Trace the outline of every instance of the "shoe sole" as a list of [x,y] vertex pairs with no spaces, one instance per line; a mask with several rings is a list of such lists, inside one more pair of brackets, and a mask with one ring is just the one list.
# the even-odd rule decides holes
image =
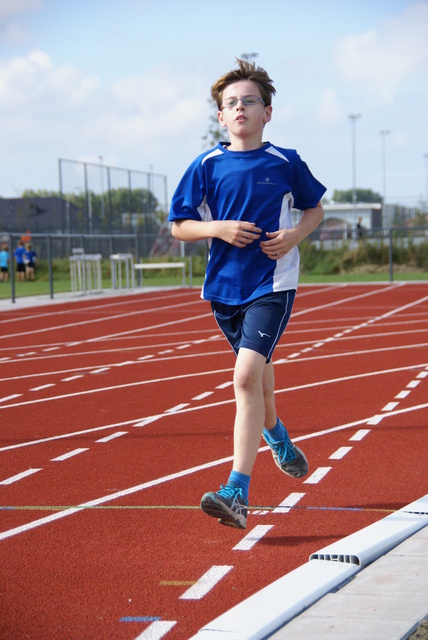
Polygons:
[[242,514],[238,514],[230,509],[227,505],[217,500],[214,493],[206,493],[201,500],[201,509],[209,516],[217,518],[220,524],[240,529],[246,529],[247,518]]
[[302,468],[292,469],[293,465],[295,461],[289,463],[290,470],[286,470],[281,464],[279,460],[278,454],[272,449],[271,450],[275,463],[280,470],[291,477],[296,478],[300,478],[305,476],[308,472],[309,468],[307,459],[303,452],[300,448],[293,444],[293,446],[297,453],[299,458],[303,459],[304,465]]

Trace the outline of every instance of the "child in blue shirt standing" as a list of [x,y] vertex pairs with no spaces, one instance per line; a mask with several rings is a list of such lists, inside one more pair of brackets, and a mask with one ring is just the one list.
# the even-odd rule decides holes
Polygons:
[[[184,241],[208,240],[209,258],[201,297],[210,300],[215,319],[235,353],[234,386],[236,405],[233,467],[226,484],[202,496],[201,507],[206,514],[217,518],[221,524],[246,529],[250,478],[262,436],[271,448],[275,463],[287,475],[300,478],[308,472],[306,456],[290,439],[284,425],[277,416],[274,394],[273,352],[289,320],[298,284],[299,256],[297,245],[317,227],[323,218],[321,199],[326,190],[313,176],[296,151],[282,148],[262,140],[264,126],[272,117],[272,97],[276,91],[266,71],[252,62],[237,59],[238,68],[223,75],[211,88],[211,96],[217,105],[219,122],[229,133],[230,143],[219,143],[215,148],[200,155],[187,169],[173,196],[169,217],[174,238]],[[303,211],[299,223],[293,229],[290,212],[293,207]]]
[[8,281],[9,271],[9,262],[10,256],[8,250],[8,245],[4,244],[0,252],[0,281]]
[[23,242],[19,240],[17,247],[14,251],[14,255],[16,263],[17,275],[17,281],[24,281],[26,273],[25,254],[25,248]]

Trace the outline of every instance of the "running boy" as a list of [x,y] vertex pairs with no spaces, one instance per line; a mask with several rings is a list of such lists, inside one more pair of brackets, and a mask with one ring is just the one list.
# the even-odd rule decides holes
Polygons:
[[[230,143],[220,143],[213,149],[200,155],[186,171],[173,196],[169,217],[174,238],[184,241],[209,240],[209,258],[201,297],[210,300],[215,319],[235,353],[234,386],[236,409],[234,428],[234,461],[228,482],[216,492],[208,492],[202,497],[201,509],[224,525],[246,529],[249,483],[262,435],[270,447],[276,464],[286,474],[298,478],[307,474],[308,466],[304,453],[291,442],[285,427],[276,414],[272,357],[276,345],[288,323],[298,283],[299,259],[298,244],[319,225],[324,215],[320,200],[326,190],[313,176],[296,151],[280,148],[262,140],[264,126],[272,117],[271,100],[276,91],[266,71],[252,63],[237,59],[238,68],[223,75],[211,88],[211,96],[217,105],[219,122],[229,133]],[[299,223],[293,229],[291,219],[291,207],[303,210]]]

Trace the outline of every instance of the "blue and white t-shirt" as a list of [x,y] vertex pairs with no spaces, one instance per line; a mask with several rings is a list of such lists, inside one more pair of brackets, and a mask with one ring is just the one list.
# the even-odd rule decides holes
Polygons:
[[266,240],[266,232],[292,228],[291,211],[292,207],[302,210],[316,206],[327,189],[313,177],[308,167],[294,150],[280,148],[269,143],[258,149],[244,152],[230,151],[220,142],[215,148],[198,156],[186,171],[174,194],[169,215],[169,221],[188,219],[201,221],[224,220],[241,220],[253,223],[263,231],[260,239],[240,249],[220,239],[214,238],[209,240],[209,258],[201,298],[233,305],[239,305],[269,293],[297,288],[299,268],[299,252],[296,246],[277,262],[267,257],[260,248],[260,240]]

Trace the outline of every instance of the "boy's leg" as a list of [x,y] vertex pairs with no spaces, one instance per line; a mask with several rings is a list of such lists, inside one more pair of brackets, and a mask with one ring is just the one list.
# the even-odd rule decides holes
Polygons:
[[236,403],[236,412],[234,428],[234,455],[233,470],[250,476],[252,471],[260,444],[265,418],[265,405],[263,387],[263,378],[266,365],[266,358],[261,354],[246,348],[241,348],[237,357],[234,373],[234,387]]
[[273,366],[271,361],[265,365],[263,376],[263,389],[265,409],[265,418],[264,425],[266,429],[272,429],[276,426],[277,420],[276,408],[274,392],[275,388],[275,380]]

